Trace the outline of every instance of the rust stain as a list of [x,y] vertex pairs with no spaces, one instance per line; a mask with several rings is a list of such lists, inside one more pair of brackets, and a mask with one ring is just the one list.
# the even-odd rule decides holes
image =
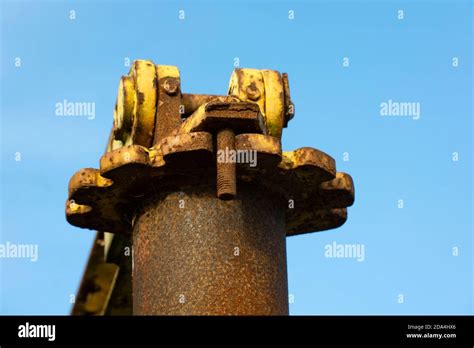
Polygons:
[[138,92],[137,94],[137,98],[138,104],[143,104],[145,100],[145,96],[144,93]]

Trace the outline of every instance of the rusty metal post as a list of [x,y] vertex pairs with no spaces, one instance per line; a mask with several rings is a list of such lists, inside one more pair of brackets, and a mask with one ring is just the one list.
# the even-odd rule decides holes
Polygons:
[[163,192],[140,211],[133,228],[134,262],[133,275],[133,314],[144,315],[288,315],[288,292],[287,288],[284,204],[274,204],[274,197],[257,186],[251,185],[240,185],[238,194],[234,200],[226,201],[216,199],[214,186],[188,186],[179,191]]
[[[150,61],[135,61],[129,74],[121,79],[114,117],[114,126],[107,152],[100,158],[100,169],[87,168],[79,170],[71,177],[65,218],[73,225],[121,235],[113,242],[114,250],[100,266],[100,252],[93,253],[86,272],[87,279],[80,291],[81,304],[76,313],[99,314],[128,313],[139,315],[288,315],[288,293],[285,237],[337,228],[347,220],[347,208],[354,202],[354,188],[352,179],[348,174],[337,172],[335,160],[324,152],[306,146],[292,151],[281,151],[282,130],[294,116],[294,106],[290,98],[288,76],[272,70],[234,69],[226,96],[184,94],[181,90],[179,70],[173,66],[156,65]],[[131,239],[133,247],[131,272],[126,254],[119,249],[126,248]],[[128,295],[133,291],[133,305]]]

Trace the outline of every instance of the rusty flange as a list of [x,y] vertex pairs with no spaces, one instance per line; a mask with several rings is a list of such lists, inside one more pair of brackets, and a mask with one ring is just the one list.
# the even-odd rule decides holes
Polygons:
[[[217,183],[218,196],[230,198],[236,195],[235,182],[256,182],[289,201],[286,213],[286,235],[292,235],[340,227],[347,219],[347,208],[354,202],[354,187],[350,175],[336,172],[335,160],[319,150],[306,147],[282,153],[280,137],[282,129],[294,115],[294,107],[289,94],[288,76],[272,70],[236,69],[231,78],[228,96],[199,95],[181,94],[179,69],[169,66],[158,66],[150,61],[135,61],[129,75],[121,78],[114,116],[113,145],[100,160],[100,169],[85,168],[75,173],[69,182],[69,195],[66,205],[66,217],[71,224],[80,227],[125,234],[130,234],[135,212],[141,201],[167,187],[179,183],[207,183],[211,185],[221,176],[221,184]],[[248,161],[227,166],[218,163],[218,152],[225,148],[240,153],[255,154],[255,166]],[[234,188],[226,184],[233,180]],[[219,185],[225,186],[220,195]]]
[[[107,153],[100,159],[100,170],[88,168],[79,171],[71,178],[67,206],[67,218],[70,223],[79,227],[108,231],[118,233],[129,233],[134,212],[134,207],[140,206],[138,202],[178,179],[188,182],[208,182],[212,185],[212,177],[216,174],[211,134],[206,132],[195,132],[168,136],[158,146],[148,149],[139,145],[129,145]],[[334,160],[325,153],[309,148],[303,148],[282,154],[280,142],[277,138],[260,134],[245,133],[236,136],[235,146],[236,150],[252,150],[257,152],[257,167],[252,167],[246,163],[237,165],[237,181],[257,181],[269,189],[279,193],[289,201],[286,217],[287,235],[292,235],[335,228],[343,224],[347,218],[346,207],[353,203],[354,195],[352,180],[348,174],[336,173]]]

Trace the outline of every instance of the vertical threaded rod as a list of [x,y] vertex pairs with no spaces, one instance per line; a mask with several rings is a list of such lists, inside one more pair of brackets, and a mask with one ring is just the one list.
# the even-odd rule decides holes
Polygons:
[[217,134],[217,195],[219,199],[226,200],[230,200],[234,198],[236,194],[236,162],[231,160],[230,154],[235,151],[235,135],[233,130],[229,129],[222,129]]

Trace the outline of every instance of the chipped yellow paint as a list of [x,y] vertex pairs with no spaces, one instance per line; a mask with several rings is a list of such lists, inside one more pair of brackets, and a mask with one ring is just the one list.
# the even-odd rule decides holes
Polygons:
[[[246,68],[237,68],[232,73],[229,85],[228,94],[238,97],[240,100],[253,102],[259,105],[260,111],[264,117],[265,115],[265,87],[262,74],[260,70],[256,69]],[[256,101],[255,98],[251,98],[248,92],[248,89],[252,90],[255,93],[259,93],[259,97]]]
[[112,181],[107,179],[100,176],[99,170],[92,168],[84,168],[74,173],[69,182],[69,195],[71,196],[78,188],[89,187],[107,187],[112,185]]
[[96,291],[90,292],[87,297],[84,307],[85,311],[94,315],[104,315],[108,304],[118,276],[119,268],[116,264],[110,263],[102,263],[97,266],[94,273],[94,280],[97,287]]
[[96,180],[95,180],[97,188],[98,187],[107,187],[111,185],[112,185],[113,182],[111,180],[101,176],[99,171],[98,171],[94,174],[96,174]]
[[254,133],[243,133],[245,134],[240,134],[235,137],[235,145],[237,150],[254,150],[259,153],[272,154],[276,155],[281,156],[281,144],[280,139],[271,136]]
[[124,146],[124,143],[121,141],[119,140],[115,140],[115,138],[112,142],[111,147],[112,150],[114,150]]
[[120,80],[118,90],[116,111],[114,114],[114,125],[117,130],[119,130],[119,136],[118,140],[125,140],[130,136],[132,124],[132,119],[134,108],[136,95],[134,81],[132,76],[122,76]]
[[270,136],[281,138],[282,130],[284,123],[284,90],[282,78],[279,72],[272,70],[262,70],[262,74],[265,87],[265,115],[267,128]]
[[270,136],[281,138],[282,130],[284,123],[285,106],[284,91],[284,85],[281,75],[278,71],[270,70],[263,70],[243,68],[234,70],[230,80],[228,94],[238,97],[240,100],[253,102],[259,105],[260,111],[264,117],[266,127]]
[[70,215],[75,214],[83,214],[88,213],[93,209],[89,206],[85,205],[81,205],[74,202],[68,201],[66,207],[66,214]]
[[153,62],[145,60],[136,60],[129,74],[133,77],[135,88],[132,127],[132,132],[131,136],[133,144],[141,145],[146,147],[150,147],[152,143],[155,124],[155,119],[157,96],[156,69]]
[[283,151],[282,154],[282,159],[279,165],[281,168],[285,169],[289,169],[294,168],[296,164],[295,155],[294,151]]
[[196,111],[181,124],[181,126],[177,132],[178,133],[188,133],[190,132],[198,126],[203,120],[206,116],[206,104],[202,104]]
[[163,158],[162,150],[160,146],[156,147],[154,147],[150,149],[149,150],[149,162],[151,167],[156,168],[162,167],[166,164]]
[[308,166],[306,165],[316,166],[321,168],[328,172],[332,177],[327,180],[332,180],[336,174],[336,168],[335,161],[332,157],[325,153],[316,149],[308,147],[304,147],[291,151],[284,151],[282,154],[282,160],[278,167],[288,170],[296,168],[302,166]]
[[[268,134],[264,121],[263,116],[259,111],[258,106],[251,102],[241,100],[234,96],[226,96],[224,97],[217,97],[208,102],[203,104],[178,127],[173,130],[172,135],[202,131],[206,131],[211,132],[216,131],[215,126],[221,122],[226,122],[226,126],[234,130],[234,132],[239,133],[242,131]],[[221,119],[218,121],[215,119]]]
[[180,77],[179,70],[176,66],[160,65],[156,65],[156,67],[157,75],[159,79],[168,77],[173,78],[178,78]]
[[149,161],[148,152],[148,148],[138,145],[128,145],[106,153],[101,157],[100,162],[100,174],[106,176],[108,172],[112,170],[130,163],[137,163],[145,165],[148,165]]

